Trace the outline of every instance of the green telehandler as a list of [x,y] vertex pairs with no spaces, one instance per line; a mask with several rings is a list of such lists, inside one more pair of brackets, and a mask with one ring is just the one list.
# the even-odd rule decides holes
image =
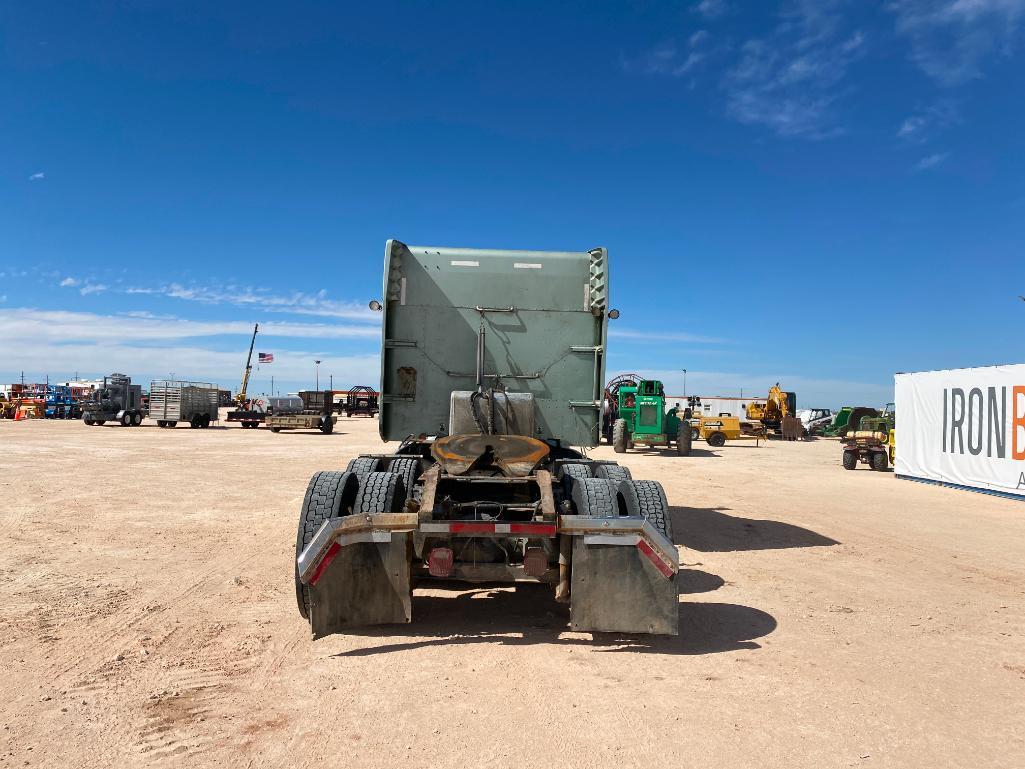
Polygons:
[[674,444],[680,457],[690,454],[692,443],[692,431],[689,423],[690,409],[682,409],[677,405],[667,411],[663,383],[656,380],[639,380],[634,384],[624,384],[618,387],[616,395],[616,418],[612,425],[612,442],[615,453],[624,453],[629,448],[638,444],[650,446],[670,446]]

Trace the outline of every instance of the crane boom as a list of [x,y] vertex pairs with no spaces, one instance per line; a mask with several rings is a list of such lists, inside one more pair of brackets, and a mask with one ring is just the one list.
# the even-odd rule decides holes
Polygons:
[[247,399],[247,388],[252,366],[252,356],[255,343],[255,339],[258,331],[258,322],[254,326],[254,330],[250,346],[248,353],[246,366],[243,375],[240,390],[236,397],[236,401],[241,407]]

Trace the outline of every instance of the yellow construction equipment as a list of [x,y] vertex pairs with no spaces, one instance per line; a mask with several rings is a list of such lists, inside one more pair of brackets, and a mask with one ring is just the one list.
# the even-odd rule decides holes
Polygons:
[[709,446],[717,448],[724,446],[727,440],[757,440],[766,438],[764,429],[742,421],[737,417],[703,417],[699,419],[698,431],[700,436]]
[[749,404],[746,409],[747,419],[759,421],[765,429],[780,432],[783,419],[787,417],[796,415],[796,394],[792,392],[785,392],[781,390],[778,381],[775,386],[770,388],[767,399],[764,404],[756,402]]

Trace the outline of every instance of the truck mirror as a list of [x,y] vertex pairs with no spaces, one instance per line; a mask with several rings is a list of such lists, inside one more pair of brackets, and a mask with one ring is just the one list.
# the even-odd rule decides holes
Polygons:
[[372,300],[369,304],[369,308],[373,311],[378,312],[382,310],[383,308],[382,304],[376,300]]
[[609,319],[615,320],[620,316],[620,312],[616,309],[612,309],[608,314]]

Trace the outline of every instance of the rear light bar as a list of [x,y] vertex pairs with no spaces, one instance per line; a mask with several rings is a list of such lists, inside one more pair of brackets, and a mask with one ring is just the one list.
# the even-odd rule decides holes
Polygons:
[[553,538],[557,535],[557,526],[553,523],[504,523],[473,521],[458,521],[454,522],[427,522],[419,524],[419,532],[426,534],[444,534],[456,536],[517,536]]

